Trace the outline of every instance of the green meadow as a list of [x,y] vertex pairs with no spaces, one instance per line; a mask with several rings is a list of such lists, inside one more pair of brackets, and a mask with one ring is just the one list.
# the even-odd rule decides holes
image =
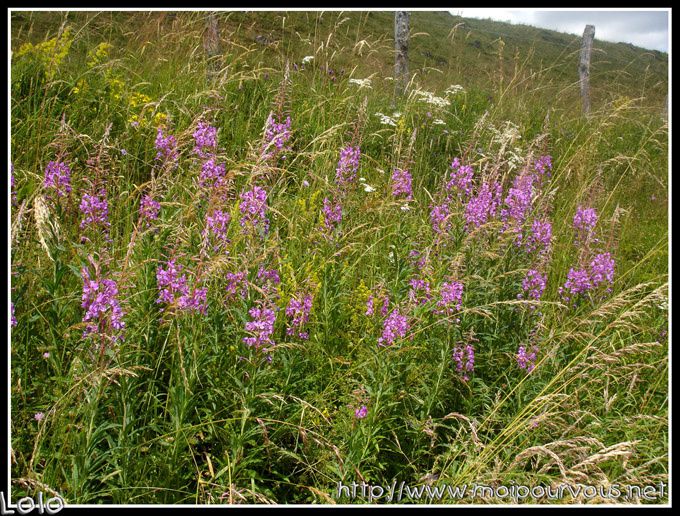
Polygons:
[[[45,12],[11,11],[11,188],[6,197],[11,206],[11,464],[13,500],[42,492],[71,504],[353,504],[398,502],[381,498],[338,496],[338,485],[410,486],[400,503],[503,504],[668,503],[668,492],[645,498],[628,487],[668,485],[668,313],[669,225],[668,54],[595,39],[591,64],[592,111],[582,114],[577,69],[581,37],[525,26],[456,17],[444,12],[413,12],[410,20],[409,81],[405,95],[395,97],[393,12],[218,12],[219,52],[210,55],[204,47],[208,12]],[[459,499],[422,489],[470,485],[572,486],[562,497],[473,494]],[[598,494],[572,490],[593,485]]]

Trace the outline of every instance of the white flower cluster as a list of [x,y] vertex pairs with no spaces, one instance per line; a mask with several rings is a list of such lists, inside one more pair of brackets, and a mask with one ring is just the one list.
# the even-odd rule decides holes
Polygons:
[[449,96],[450,95],[455,95],[455,94],[464,92],[464,88],[460,85],[450,85],[445,91],[445,95]]
[[433,93],[427,91],[421,90],[414,90],[413,95],[420,98],[418,100],[441,108],[446,107],[450,105],[450,101],[444,98],[435,96]]
[[314,56],[313,56],[309,55],[311,56],[306,56],[302,59],[302,63],[305,64],[307,64],[311,62],[314,58]]
[[381,118],[381,124],[386,125],[396,126],[396,119],[398,119],[401,115],[401,113],[397,112],[394,113],[392,117],[389,116],[379,112],[375,113],[375,115]]
[[517,140],[521,139],[521,134],[517,125],[509,121],[505,121],[501,129],[497,129],[493,124],[489,124],[489,129],[493,134],[492,143],[494,140],[497,142],[503,147],[514,144]]
[[347,81],[351,84],[355,84],[359,86],[360,89],[365,88],[371,88],[371,80],[367,78],[368,79],[356,79],[352,78]]
[[524,158],[522,155],[522,150],[516,146],[515,148],[508,151],[508,169],[511,171],[523,165],[524,163]]
[[525,162],[524,152],[518,144],[522,137],[518,126],[510,121],[505,121],[499,129],[490,122],[485,123],[486,127],[492,134],[490,146],[498,149],[499,156],[503,159],[507,160],[509,170],[513,170],[522,167]]
[[370,193],[371,193],[375,191],[375,188],[372,186],[366,183],[366,179],[362,177],[359,180],[362,185],[363,185],[364,189],[365,192]]

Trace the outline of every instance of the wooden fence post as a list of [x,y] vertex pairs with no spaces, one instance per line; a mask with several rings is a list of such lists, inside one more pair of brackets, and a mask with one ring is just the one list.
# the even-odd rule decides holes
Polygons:
[[409,80],[408,59],[409,25],[410,13],[406,11],[395,11],[395,94],[397,98],[404,93]]
[[212,79],[219,69],[219,65],[216,58],[220,53],[220,47],[219,26],[217,16],[215,12],[209,12],[207,16],[206,25],[206,29],[204,37],[204,48],[206,52],[208,60],[208,77]]
[[589,85],[590,63],[592,47],[595,31],[595,27],[592,25],[586,25],[583,35],[580,54],[579,69],[579,75],[580,91],[582,99],[583,111],[586,116],[590,111],[590,96]]

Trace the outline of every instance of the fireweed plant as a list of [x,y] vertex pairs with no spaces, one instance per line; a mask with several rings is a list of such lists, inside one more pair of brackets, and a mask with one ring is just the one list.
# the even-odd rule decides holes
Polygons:
[[[318,35],[308,38],[298,14],[259,13],[286,34],[276,45],[263,36],[240,43],[248,13],[218,13],[230,31],[221,55],[207,58],[200,52],[206,16],[182,14],[148,25],[163,36],[144,43],[132,35],[108,42],[87,23],[59,33],[59,22],[43,42],[12,32],[12,144],[6,194],[11,208],[11,288],[7,322],[11,332],[12,461],[13,497],[56,492],[69,503],[362,503],[369,500],[336,498],[337,482],[382,485],[543,484],[651,485],[667,479],[667,272],[664,223],[666,127],[659,117],[640,108],[637,89],[626,99],[609,102],[610,89],[598,91],[591,117],[575,119],[568,92],[548,103],[541,88],[550,70],[531,80],[518,77],[475,84],[473,71],[452,54],[442,74],[417,75],[410,94],[393,101],[394,84],[371,67],[386,48],[383,39],[364,34],[384,13],[372,13],[348,33],[333,12],[317,16]],[[431,503],[511,503],[509,499],[480,497],[457,501],[444,498]],[[574,494],[553,503],[590,501]],[[466,45],[457,32],[449,37],[452,45]],[[641,501],[602,498],[609,503]],[[530,496],[526,503],[550,502]]]

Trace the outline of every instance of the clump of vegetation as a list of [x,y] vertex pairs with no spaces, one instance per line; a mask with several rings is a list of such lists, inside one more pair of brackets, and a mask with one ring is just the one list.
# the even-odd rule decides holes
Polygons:
[[[595,498],[571,489],[561,500],[529,496],[524,503],[636,503],[640,496],[605,496],[602,488],[659,484],[668,478],[667,129],[661,106],[666,62],[647,68],[656,83],[644,87],[613,71],[635,66],[614,56],[606,67],[593,60],[594,109],[588,118],[580,116],[575,61],[564,35],[518,27],[491,47],[480,24],[438,13],[414,13],[412,53],[415,76],[405,97],[394,100],[390,69],[390,13],[220,13],[223,53],[216,68],[200,48],[206,13],[20,13],[12,13],[12,91],[11,361],[13,493],[56,492],[69,503],[335,503],[338,483],[433,485],[592,485],[601,488]],[[412,498],[401,502],[505,503],[510,500],[478,495],[463,499]],[[492,53],[473,66],[461,49]],[[435,55],[434,41],[451,41],[450,54]],[[645,63],[646,53],[626,47],[625,51]]]

